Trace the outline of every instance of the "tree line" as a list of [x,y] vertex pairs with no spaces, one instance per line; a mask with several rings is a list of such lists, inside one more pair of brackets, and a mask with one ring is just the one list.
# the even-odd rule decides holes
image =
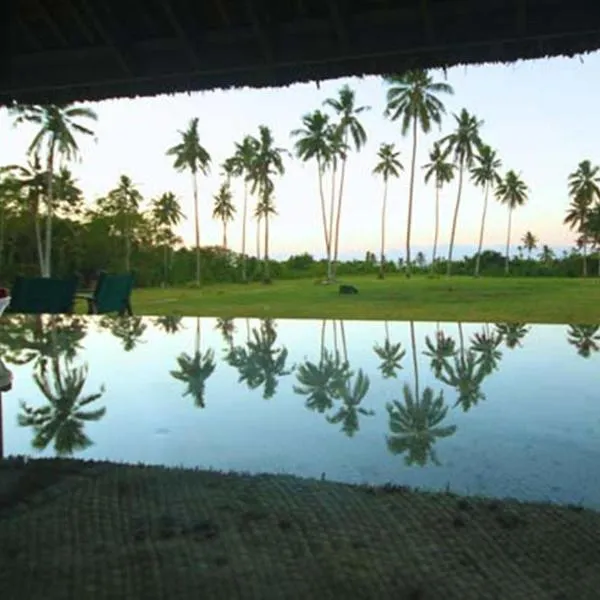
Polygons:
[[[168,190],[145,206],[141,192],[127,175],[121,175],[113,188],[89,205],[67,165],[79,158],[78,136],[94,136],[93,125],[98,116],[91,108],[74,105],[14,105],[9,109],[16,125],[32,123],[38,127],[28,149],[27,165],[10,164],[0,168],[0,272],[7,275],[39,273],[47,278],[53,271],[87,273],[117,267],[130,271],[141,255],[152,256],[153,266],[142,279],[155,282],[159,259],[162,283],[172,281],[174,258],[182,255],[187,266],[190,254],[174,231],[185,217],[178,198]],[[245,135],[219,167],[223,179],[213,200],[213,216],[223,224],[223,241],[220,250],[202,248],[199,213],[199,177],[208,175],[212,166],[212,155],[201,143],[198,118],[193,118],[185,129],[178,132],[179,141],[164,151],[175,169],[191,176],[193,201],[195,286],[206,278],[204,259],[208,254],[240,269],[238,280],[244,283],[258,276],[266,283],[271,281],[273,263],[269,247],[270,220],[278,213],[275,201],[276,180],[285,174],[285,163],[293,154],[277,144],[269,127],[261,124],[256,135]],[[448,276],[457,270],[453,255],[463,189],[468,182],[482,189],[482,213],[472,275],[481,275],[487,211],[490,196],[508,207],[504,272],[508,274],[512,263],[510,253],[514,210],[528,201],[529,188],[515,169],[503,170],[502,160],[481,134],[485,123],[465,108],[453,115],[454,130],[432,143],[428,163],[421,166],[424,182],[434,185],[435,207],[430,269],[435,275],[443,268]],[[301,117],[301,127],[292,131],[293,153],[299,160],[315,162],[324,241],[326,282],[335,281],[340,265],[339,253],[346,172],[351,153],[361,151],[368,138],[360,116],[371,108],[357,102],[355,91],[345,84],[334,98],[324,99],[323,106]],[[413,260],[411,240],[417,148],[421,137],[442,126],[446,113],[441,97],[455,93],[447,81],[435,81],[430,71],[413,70],[385,78],[387,86],[385,117],[399,125],[400,136],[411,138],[405,253],[401,268],[409,277],[423,261]],[[576,242],[582,253],[582,274],[587,276],[589,252],[600,249],[600,168],[585,159],[568,178],[569,207],[564,221],[576,232]],[[379,278],[386,274],[386,213],[390,181],[401,177],[405,168],[394,142],[385,142],[380,145],[372,172],[383,180],[379,261]],[[440,191],[456,179],[456,198],[451,225],[448,256],[438,257]],[[241,247],[234,253],[228,249],[227,228],[237,212],[230,182],[236,178],[243,182]],[[247,226],[251,214],[256,223],[256,252],[253,258],[248,251]],[[123,260],[114,256],[117,247]],[[114,242],[112,249],[100,248]]]

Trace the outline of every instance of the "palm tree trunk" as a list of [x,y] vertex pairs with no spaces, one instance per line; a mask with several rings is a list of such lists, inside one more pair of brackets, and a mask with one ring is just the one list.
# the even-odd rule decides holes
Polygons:
[[246,236],[247,214],[248,186],[247,182],[244,182],[244,190],[243,209],[242,236],[242,280],[245,284],[247,281],[247,268],[246,245]]
[[200,242],[200,229],[199,216],[198,195],[197,174],[192,172],[193,182],[194,215],[195,234],[196,256],[196,283],[199,287],[201,283],[201,265]]
[[414,321],[410,321],[411,346],[412,350],[413,360],[413,365],[415,380],[415,401],[418,402],[420,397],[419,392],[419,375],[417,355],[417,351],[415,334]]
[[264,218],[264,254],[263,279],[264,283],[270,283],[271,281],[270,277],[269,256],[269,217],[267,212]]
[[459,170],[459,174],[457,198],[455,208],[452,225],[448,259],[447,270],[447,276],[451,276],[452,259],[456,229],[462,190],[463,181],[464,165],[464,160],[461,160]]
[[322,363],[324,359],[325,353],[325,336],[326,326],[327,320],[323,318],[321,326],[320,345],[320,362]]
[[261,217],[259,216],[257,217],[256,234],[256,254],[257,260],[260,260],[261,255],[260,242],[261,228],[260,230],[261,221]]
[[489,187],[486,183],[484,193],[484,204],[481,223],[477,256],[476,255],[475,274],[474,272],[475,277],[479,277],[480,265],[480,260],[482,248],[486,216],[488,204]]
[[47,173],[46,196],[47,209],[45,233],[45,264],[42,276],[48,278],[51,276],[51,262],[52,240],[53,201],[53,168],[55,145],[55,141],[53,137],[49,147],[47,163]]
[[337,321],[333,319],[332,323],[333,327],[333,334],[334,348],[337,358],[338,352],[338,347],[337,326]]
[[389,344],[389,337],[390,339],[389,330],[389,323],[386,319],[384,322],[385,335],[385,339]]
[[328,269],[327,276],[329,279],[330,271],[330,239],[327,225],[326,206],[323,183],[323,172],[322,163],[320,155],[317,155],[318,177],[319,192],[321,204],[322,221],[323,227],[326,250],[328,261]]
[[[344,183],[345,179],[346,157],[344,156],[342,163],[339,188],[338,193],[338,199],[335,229],[335,239],[332,272],[333,278],[335,281],[338,256],[340,228],[342,206]],[[347,136],[346,134],[344,142],[346,144],[347,140]]]
[[125,216],[125,226],[124,230],[125,244],[125,272],[128,273],[130,272],[130,267],[131,245],[131,233],[129,229],[129,219],[127,213]]
[[381,241],[380,264],[380,271],[379,278],[384,280],[385,274],[385,267],[384,263],[385,259],[385,232],[386,210],[387,201],[388,183],[388,178],[384,176],[384,190],[382,207],[381,224]]
[[439,198],[440,188],[437,182],[436,183],[435,213],[434,228],[434,238],[431,269],[434,274],[435,270],[435,263],[437,255],[437,247],[439,235]]
[[327,281],[331,282],[335,277],[332,264],[334,227],[335,205],[336,178],[337,172],[337,164],[333,164],[332,173],[329,219],[329,243],[327,251]]
[[413,119],[413,141],[411,167],[409,186],[409,197],[407,221],[406,246],[406,260],[405,269],[406,277],[411,277],[411,256],[410,252],[411,248],[412,209],[413,208],[414,181],[417,145],[417,119],[415,115]]
[[164,282],[165,286],[167,285],[168,275],[168,246],[166,243],[163,248],[164,271]]
[[223,220],[223,248],[226,249],[227,249],[227,224],[225,220]]
[[340,326],[340,331],[343,351],[344,357],[345,362],[348,362],[348,355],[346,338],[345,331],[345,325],[343,320],[339,320]]
[[583,246],[583,277],[587,277],[587,242],[584,237]]
[[200,317],[196,317],[195,343],[194,350],[195,348],[195,354],[196,354],[200,353],[201,341],[201,324]]
[[509,264],[510,256],[509,258],[510,246],[511,229],[512,221],[512,208],[509,207],[509,214],[507,234],[506,252],[505,263],[505,274],[508,275],[509,273]]
[[38,256],[39,265],[40,269],[40,275],[44,277],[45,264],[44,253],[42,244],[41,229],[40,225],[39,208],[39,195],[36,201],[34,220],[34,226]]

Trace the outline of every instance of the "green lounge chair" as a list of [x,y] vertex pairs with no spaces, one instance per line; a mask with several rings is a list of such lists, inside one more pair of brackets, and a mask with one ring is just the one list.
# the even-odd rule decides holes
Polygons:
[[6,312],[25,314],[72,314],[77,286],[77,279],[73,277],[68,279],[44,278],[39,277],[33,278],[17,277],[10,292],[11,300]]
[[103,314],[116,312],[120,315],[127,315],[131,316],[133,313],[130,298],[133,287],[133,275],[129,273],[121,274],[108,274],[103,272],[99,275],[94,292],[91,294],[81,294],[76,297],[84,299],[88,302],[88,314]]

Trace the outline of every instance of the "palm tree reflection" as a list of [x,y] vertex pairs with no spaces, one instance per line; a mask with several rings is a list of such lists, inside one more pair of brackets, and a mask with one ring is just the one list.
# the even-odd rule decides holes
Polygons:
[[143,342],[142,337],[148,326],[143,321],[142,317],[136,316],[117,316],[105,315],[100,318],[99,324],[102,329],[107,329],[116,337],[121,340],[123,348],[126,352],[133,350],[139,343]]
[[577,354],[585,358],[589,358],[593,353],[598,352],[600,339],[600,325],[578,324],[572,324],[568,326],[567,335],[567,339],[568,343],[577,349]]
[[168,334],[174,334],[179,332],[184,327],[182,321],[182,317],[175,315],[166,315],[164,316],[160,316],[153,319],[153,324],[159,328],[163,331]]
[[388,321],[384,321],[386,334],[383,346],[376,344],[373,349],[380,360],[379,370],[380,370],[384,379],[397,377],[397,371],[402,370],[402,360],[406,353],[402,348],[401,343],[393,343],[390,341]]
[[485,326],[482,331],[474,334],[471,340],[471,349],[475,354],[486,376],[498,368],[498,364],[502,357],[502,353],[498,348],[502,341],[501,336],[496,332],[490,331],[489,327]]
[[507,348],[514,349],[518,346],[521,347],[523,338],[529,333],[530,329],[525,323],[515,322],[517,323],[496,323],[495,326],[496,332],[504,342]]
[[372,410],[362,408],[360,405],[369,391],[370,383],[368,376],[364,374],[363,370],[359,369],[353,384],[351,380],[354,375],[353,372],[343,380],[337,380],[337,387],[335,391],[335,395],[336,399],[340,399],[342,403],[334,414],[326,417],[327,421],[332,424],[337,424],[342,423],[341,430],[349,437],[353,437],[359,430],[359,415],[368,416],[372,416],[376,413]]
[[213,373],[216,367],[214,352],[211,348],[202,354],[201,349],[201,340],[200,331],[201,325],[199,316],[196,319],[195,350],[192,357],[186,353],[181,353],[177,358],[178,370],[174,370],[170,372],[171,376],[180,381],[186,384],[186,388],[182,396],[192,395],[196,406],[202,408],[205,406],[205,398],[204,398],[206,382]]

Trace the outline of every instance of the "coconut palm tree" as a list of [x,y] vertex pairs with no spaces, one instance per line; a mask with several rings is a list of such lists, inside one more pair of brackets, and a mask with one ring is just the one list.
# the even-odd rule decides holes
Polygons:
[[214,197],[214,204],[212,216],[216,219],[221,221],[223,226],[223,248],[227,250],[227,224],[234,219],[236,208],[233,203],[231,189],[229,183],[225,182],[221,184],[218,192]]
[[[358,116],[369,110],[369,105],[357,106],[355,92],[347,84],[339,89],[337,97],[326,99],[324,105],[334,110],[339,120],[333,138],[334,143],[337,133],[340,141],[340,146],[347,150],[352,146],[357,153],[365,144],[367,140],[367,134]],[[347,151],[343,151],[341,158],[341,169],[338,193],[338,199],[334,230],[330,230],[330,244],[333,244],[333,278],[335,278],[335,268],[338,258],[340,226],[347,157]]]
[[600,325],[578,324],[573,324],[568,326],[567,337],[568,343],[576,347],[578,354],[584,358],[589,358],[593,353],[598,352],[600,341]]
[[384,183],[382,208],[381,219],[381,240],[380,263],[380,269],[379,278],[384,280],[385,260],[385,232],[388,183],[390,177],[398,178],[403,167],[399,160],[400,151],[396,151],[393,143],[382,143],[377,154],[378,162],[373,170],[373,174],[381,175]]
[[244,193],[243,197],[242,220],[242,241],[241,245],[242,271],[242,282],[247,283],[247,264],[246,241],[247,215],[250,176],[251,170],[259,144],[258,140],[252,136],[248,135],[243,138],[241,143],[235,143],[235,153],[225,162],[229,162],[231,176],[236,177],[243,177]]
[[15,124],[31,123],[39,127],[28,149],[29,156],[45,156],[46,162],[46,183],[45,196],[46,210],[45,241],[43,253],[43,265],[42,276],[51,277],[52,229],[54,202],[53,189],[55,160],[57,156],[62,161],[69,161],[77,159],[79,155],[79,148],[75,135],[93,136],[93,131],[81,123],[88,121],[97,121],[97,115],[91,108],[82,106],[65,104],[49,104],[47,105],[16,105],[10,109],[12,114],[15,118]]
[[194,398],[195,405],[200,408],[204,408],[205,404],[205,392],[206,382],[214,372],[216,367],[214,356],[214,350],[210,349],[203,353],[201,350],[201,325],[200,318],[196,317],[195,346],[194,354],[191,356],[186,353],[181,353],[177,358],[178,370],[169,371],[172,377],[186,384],[186,389],[183,394],[184,397],[190,395]]
[[538,239],[531,231],[527,231],[521,239],[524,247],[528,253],[528,258],[530,261],[532,252],[537,248]]
[[369,377],[360,368],[357,373],[354,382],[352,382],[353,372],[344,381],[336,380],[340,385],[336,388],[335,396],[341,400],[341,404],[335,414],[326,416],[326,420],[332,424],[342,424],[341,430],[349,437],[353,437],[359,430],[360,426],[359,419],[359,415],[366,416],[373,416],[375,412],[360,406],[369,391],[370,385]]
[[178,131],[181,141],[167,150],[166,155],[174,157],[174,167],[178,172],[189,171],[192,175],[194,210],[195,244],[196,250],[196,283],[199,287],[201,283],[200,225],[199,216],[198,187],[198,172],[207,175],[210,171],[211,157],[208,151],[201,145],[198,128],[199,118],[193,118],[190,122],[187,129]]
[[563,223],[568,224],[571,230],[575,229],[581,235],[583,254],[583,277],[587,276],[587,243],[588,237],[585,231],[585,224],[587,223],[592,206],[590,199],[584,195],[580,195],[574,197],[567,209],[567,213]]
[[117,230],[124,243],[124,267],[126,272],[130,272],[131,268],[131,243],[134,231],[134,222],[139,219],[139,209],[143,199],[142,195],[130,178],[126,175],[121,175],[118,184],[114,189],[110,190],[106,196],[98,200],[98,204],[104,214],[114,220]]
[[497,331],[492,331],[486,326],[482,331],[474,334],[471,340],[471,349],[475,354],[479,363],[487,376],[498,368],[498,364],[502,357],[502,353],[498,348],[502,341],[502,338]]
[[502,164],[496,153],[490,146],[483,144],[474,158],[474,164],[471,170],[471,179],[476,186],[483,188],[484,198],[484,202],[481,221],[480,232],[474,272],[475,277],[479,277],[480,267],[480,260],[481,256],[488,203],[489,192],[493,191],[500,181],[499,170]]
[[147,327],[147,325],[140,316],[119,316],[105,315],[100,318],[99,324],[101,328],[109,330],[112,335],[121,341],[124,352],[129,352],[135,349],[138,344],[146,342],[142,339]]
[[258,144],[248,177],[251,184],[251,192],[257,194],[258,200],[255,215],[265,223],[265,243],[263,265],[263,283],[271,283],[269,268],[268,246],[269,236],[269,215],[276,214],[274,203],[274,189],[273,176],[284,174],[283,155],[288,153],[284,148],[276,147],[272,132],[268,127],[261,125],[259,131]]
[[509,270],[511,226],[512,224],[512,215],[515,208],[524,205],[527,200],[528,189],[525,183],[515,171],[509,170],[506,174],[504,179],[497,184],[496,191],[496,197],[500,202],[508,207],[509,213],[506,250],[505,272],[508,276]]
[[321,206],[322,221],[328,265],[327,278],[331,279],[331,243],[327,224],[326,207],[323,178],[330,154],[330,121],[328,115],[319,110],[316,110],[303,116],[302,121],[303,128],[292,130],[291,135],[297,139],[294,146],[296,156],[304,162],[315,160],[317,165],[319,195]]
[[406,453],[405,462],[407,466],[417,465],[424,466],[430,461],[436,465],[440,465],[434,446],[438,439],[450,437],[457,431],[456,425],[442,426],[448,412],[448,408],[445,404],[442,391],[436,397],[432,388],[426,387],[421,397],[415,397],[409,386],[405,384],[403,388],[404,404],[396,400],[386,404],[389,420],[390,435],[387,436],[387,448],[393,454],[402,454]]
[[504,342],[506,347],[510,349],[514,349],[518,346],[521,347],[523,338],[529,333],[530,329],[526,324],[517,322],[511,323],[496,323],[495,326],[496,331]]
[[163,315],[165,316],[160,316],[153,319],[153,324],[164,332],[168,334],[173,334],[177,333],[184,328],[182,321],[183,317],[176,315]]
[[442,139],[441,143],[445,153],[451,153],[458,168],[458,181],[457,196],[453,218],[450,238],[447,268],[447,275],[451,276],[452,260],[457,223],[462,192],[465,169],[470,169],[473,165],[477,153],[482,144],[480,136],[480,132],[483,122],[463,108],[459,114],[453,114],[456,124],[456,130]]
[[385,339],[383,345],[375,344],[373,350],[380,360],[379,370],[381,371],[383,378],[397,378],[397,371],[402,370],[402,361],[405,356],[406,352],[402,347],[401,343],[393,343],[390,341],[388,321],[385,321]]
[[584,160],[578,164],[577,169],[568,176],[569,196],[572,198],[582,197],[587,198],[590,203],[600,202],[600,167],[596,165],[592,165],[590,160]]
[[182,211],[179,201],[175,194],[171,192],[165,192],[157,198],[153,200],[151,209],[153,219],[158,229],[159,239],[163,243],[164,279],[165,285],[168,281],[169,261],[169,242],[174,236],[172,228],[178,225],[185,216]]
[[444,94],[453,95],[453,88],[445,82],[435,82],[430,74],[426,70],[416,69],[407,71],[403,74],[387,77],[386,81],[390,87],[387,92],[387,102],[384,115],[393,121],[400,120],[402,137],[412,132],[412,153],[409,186],[409,197],[407,223],[406,250],[406,275],[411,276],[411,236],[415,170],[417,146],[417,138],[419,128],[424,134],[428,134],[434,124],[440,127],[445,110],[444,105],[437,95]]
[[584,225],[584,233],[586,237],[591,243],[596,253],[598,260],[598,276],[600,276],[600,204],[596,204],[588,213],[586,221]]
[[429,163],[423,166],[425,170],[425,175],[424,179],[426,184],[433,178],[436,192],[435,207],[434,237],[431,269],[435,271],[439,230],[439,209],[440,211],[439,199],[440,193],[444,185],[451,182],[454,177],[454,171],[455,167],[451,162],[447,162],[447,156],[442,151],[439,142],[435,142],[432,150],[429,154]]
[[435,377],[440,378],[444,362],[456,355],[457,351],[456,343],[454,339],[446,335],[443,331],[439,330],[434,337],[435,342],[427,335],[425,339],[426,350],[422,353],[430,358],[430,365]]
[[49,359],[44,358],[37,365],[33,377],[37,387],[48,401],[47,405],[34,408],[21,400],[21,412],[18,416],[18,424],[23,427],[32,427],[34,431],[32,446],[39,450],[43,450],[52,442],[58,456],[70,455],[77,451],[89,448],[93,443],[84,431],[85,423],[100,420],[106,413],[106,406],[90,411],[88,407],[102,396],[105,390],[103,385],[97,393],[82,396],[88,373],[88,366],[74,367],[69,359],[56,356]]

